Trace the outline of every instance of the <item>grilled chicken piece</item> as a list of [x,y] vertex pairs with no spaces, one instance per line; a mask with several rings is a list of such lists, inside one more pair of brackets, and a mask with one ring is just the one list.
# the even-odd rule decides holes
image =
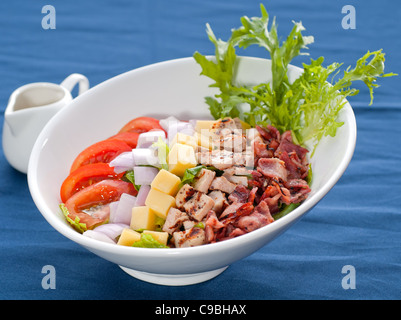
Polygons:
[[206,169],[203,168],[195,180],[193,187],[195,190],[203,192],[203,193],[207,193],[210,186],[212,182],[216,175],[216,173],[217,172]]
[[192,220],[201,221],[213,207],[214,203],[213,199],[206,195],[205,193],[197,191],[191,199],[183,205],[183,206],[185,210],[188,215]]
[[205,235],[205,231],[200,228],[194,227],[192,228],[184,231],[176,232],[173,234],[173,239],[175,246],[175,247],[179,248],[188,247],[198,246],[204,244],[206,239]]
[[226,193],[231,194],[234,190],[236,186],[236,185],[228,181],[225,177],[221,176],[222,177],[216,177],[213,181],[210,186],[210,190],[219,190]]
[[214,132],[219,133],[223,131],[224,130],[228,130],[232,131],[237,129],[241,129],[242,131],[242,126],[240,122],[239,118],[233,118],[235,119],[229,118],[225,118],[217,121],[213,124],[212,129]]
[[183,225],[185,230],[188,230],[194,227],[194,226],[198,223],[192,220],[187,220],[185,221],[184,221]]
[[248,178],[246,176],[242,176],[230,175],[223,174],[223,176],[230,182],[239,185],[248,186]]
[[220,170],[224,170],[234,165],[234,154],[232,151],[216,149],[216,150],[198,153],[198,162],[207,165],[213,166]]
[[243,166],[233,166],[225,170],[224,174],[235,175],[243,176],[250,175],[252,172],[253,171]]
[[225,128],[220,134],[212,134],[212,142],[214,149],[224,149],[229,151],[240,152],[245,151],[247,144],[246,138],[242,131],[242,130],[235,129],[233,133]]
[[196,153],[197,162],[204,165],[213,166],[220,170],[225,170],[233,166],[244,166],[248,167],[253,168],[254,164],[254,155],[251,149],[247,148],[245,151],[239,152],[235,152],[224,149],[216,149],[211,151],[205,150],[200,151]]
[[233,119],[229,118],[225,118],[218,121],[214,124],[211,131],[211,135],[212,143],[215,149],[226,150],[228,151],[241,152],[245,150],[247,141],[241,124],[238,118]]
[[170,209],[167,215],[165,222],[163,226],[162,231],[172,234],[180,229],[184,222],[189,220],[187,219],[189,219],[186,213],[178,209],[174,208],[170,208]]
[[188,184],[185,184],[178,192],[176,196],[176,207],[180,209],[182,209],[185,203],[189,201],[197,191],[192,187]]
[[208,196],[213,199],[214,203],[213,210],[216,214],[220,214],[229,204],[225,195],[222,191],[218,190],[214,190],[209,193]]

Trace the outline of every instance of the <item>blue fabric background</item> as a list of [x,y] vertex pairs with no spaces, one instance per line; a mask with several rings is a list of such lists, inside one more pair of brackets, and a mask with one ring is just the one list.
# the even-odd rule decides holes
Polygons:
[[[357,145],[352,162],[338,183],[322,201],[295,226],[276,240],[250,256],[230,266],[223,274],[208,282],[185,287],[163,287],[136,280],[122,271],[118,266],[101,259],[60,235],[46,222],[34,205],[27,185],[26,176],[11,168],[0,150],[0,299],[7,299],[306,299],[401,299],[401,190],[400,186],[401,170],[401,96],[400,77],[382,79],[375,95],[374,106],[368,106],[369,94],[362,85],[360,94],[350,100],[356,114],[358,129]],[[0,121],[2,125],[9,95],[18,87],[31,82],[44,81],[59,83],[68,75],[74,72],[85,74],[93,86],[120,73],[155,62],[190,56],[197,50],[205,54],[214,54],[205,32],[205,23],[209,22],[217,35],[226,40],[231,28],[239,26],[239,17],[259,15],[259,0],[207,0],[131,1],[127,0],[69,1],[53,0],[43,1],[1,0],[0,5]],[[272,16],[276,16],[280,34],[284,37],[292,26],[291,20],[301,21],[316,41],[310,48],[311,58],[324,56],[327,64],[336,61],[351,65],[368,50],[383,49],[386,54],[386,70],[401,74],[401,5],[399,1],[347,0],[325,1],[309,0],[271,0],[263,2]],[[51,3],[56,9],[56,30],[43,30],[41,7]],[[342,6],[352,4],[356,10],[356,30],[342,29]],[[356,289],[344,290],[341,284],[344,275],[341,271],[344,265],[353,265],[356,271]],[[56,289],[43,290],[41,284],[45,264],[56,268]],[[246,50],[246,55],[268,57],[260,48]],[[303,57],[293,62],[298,65],[310,58]]]

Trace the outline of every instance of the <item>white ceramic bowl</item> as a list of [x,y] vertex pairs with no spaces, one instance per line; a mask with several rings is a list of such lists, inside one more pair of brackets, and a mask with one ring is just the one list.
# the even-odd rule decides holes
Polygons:
[[[59,194],[60,186],[67,175],[71,164],[76,155],[87,146],[115,134],[123,125],[134,117],[147,115],[158,117],[173,115],[181,119],[210,119],[208,107],[204,102],[204,97],[215,93],[209,86],[210,80],[200,74],[200,66],[190,57],[150,65],[117,76],[91,89],[77,98],[67,107],[55,115],[40,134],[34,146],[29,163],[28,174],[29,188],[36,206],[48,222],[60,233],[97,255],[120,266],[124,271],[141,280],[164,285],[184,285],[197,283],[213,278],[222,272],[231,264],[251,254],[268,243],[289,228],[318,203],[335,184],[344,172],[352,157],[356,141],[356,121],[351,107],[348,103],[339,116],[345,123],[334,138],[328,138],[321,141],[311,161],[314,175],[309,198],[300,206],[289,214],[271,224],[245,235],[223,242],[190,248],[156,249],[137,248],[113,245],[86,237],[73,230],[65,220],[59,209],[60,198]],[[270,68],[270,61],[258,58],[242,57],[238,69],[239,80],[248,83],[256,83],[269,80]],[[302,70],[296,67],[290,67],[289,72],[290,80],[298,76]]]

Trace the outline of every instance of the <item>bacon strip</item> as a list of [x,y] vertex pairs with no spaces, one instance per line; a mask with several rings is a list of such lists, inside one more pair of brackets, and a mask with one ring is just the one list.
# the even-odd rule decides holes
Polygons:
[[257,170],[261,173],[266,177],[271,178],[278,178],[286,182],[288,173],[286,168],[285,166],[285,162],[277,158],[262,158],[258,161],[258,165]]

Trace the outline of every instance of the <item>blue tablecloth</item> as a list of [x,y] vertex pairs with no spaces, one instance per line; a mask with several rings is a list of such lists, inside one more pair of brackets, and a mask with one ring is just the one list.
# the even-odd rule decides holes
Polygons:
[[[0,150],[0,299],[275,299],[401,299],[401,275],[401,147],[401,78],[394,77],[381,80],[375,95],[374,105],[369,107],[369,92],[361,86],[360,94],[350,100],[356,115],[358,130],[357,144],[354,156],[345,174],[323,200],[296,225],[273,242],[246,258],[233,264],[220,276],[204,283],[183,287],[167,287],[146,283],[131,277],[117,266],[98,257],[62,236],[47,223],[33,203],[27,184],[26,176],[11,168]],[[259,1],[222,0],[116,1],[42,1],[2,0],[0,6],[0,123],[4,121],[4,112],[11,91],[24,84],[40,81],[60,83],[67,75],[75,72],[85,74],[93,86],[120,73],[155,62],[190,56],[196,51],[212,54],[214,49],[205,34],[205,24],[209,22],[218,36],[226,40],[232,27],[238,27],[241,15],[259,16]],[[280,33],[284,38],[292,26],[291,20],[301,21],[316,41],[310,48],[311,58],[325,56],[327,64],[336,61],[351,65],[368,50],[383,49],[386,54],[386,71],[401,73],[401,4],[397,0],[365,1],[270,0],[263,1],[272,17],[276,15]],[[56,29],[43,30],[41,8],[47,4],[53,5],[56,10]],[[47,290],[42,287],[42,267],[52,265],[56,271],[56,288]],[[356,29],[344,29],[342,7],[353,4],[356,14]],[[352,266],[355,273],[355,288],[343,288],[344,266]],[[255,48],[246,51],[247,55],[267,57],[263,50]],[[307,57],[293,61],[299,65]]]

